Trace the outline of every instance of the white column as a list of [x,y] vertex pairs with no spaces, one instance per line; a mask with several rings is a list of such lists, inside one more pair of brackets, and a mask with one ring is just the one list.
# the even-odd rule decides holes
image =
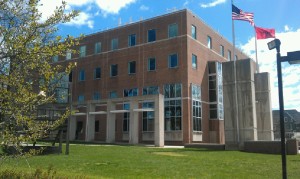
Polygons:
[[90,115],[89,112],[95,112],[95,105],[93,104],[88,103],[87,105],[86,118],[86,134],[85,141],[92,141],[94,140],[95,132],[95,115]]
[[134,109],[138,109],[138,101],[136,100],[134,100],[130,102],[130,109],[129,130],[129,143],[132,144],[138,144],[139,140],[139,135],[138,130],[139,132],[138,119],[138,112],[134,112]]
[[155,119],[154,124],[155,122],[154,131],[154,142],[156,147],[163,147],[164,145],[164,96],[160,94],[155,98]]
[[106,136],[106,141],[107,143],[111,143],[115,142],[115,122],[116,116],[115,114],[110,112],[111,111],[116,109],[116,104],[111,102],[112,101],[108,100],[107,105],[107,119]]

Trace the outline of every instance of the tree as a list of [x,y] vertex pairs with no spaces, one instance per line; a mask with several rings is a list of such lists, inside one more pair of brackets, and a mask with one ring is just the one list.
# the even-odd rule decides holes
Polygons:
[[34,142],[45,135],[47,131],[53,129],[62,123],[70,113],[68,112],[62,114],[59,119],[54,123],[47,121],[38,121],[37,109],[40,106],[52,103],[55,101],[53,93],[53,82],[60,77],[63,71],[66,74],[70,73],[72,65],[70,64],[66,66],[52,65],[52,58],[55,56],[64,56],[66,52],[70,51],[72,46],[78,45],[79,39],[75,39],[69,36],[64,38],[56,35],[58,30],[57,25],[68,22],[78,15],[78,11],[65,12],[66,3],[62,1],[62,5],[56,8],[52,15],[42,22],[41,18],[41,14],[38,9],[41,4],[38,0],[2,0],[0,3],[0,139],[1,145],[6,145],[13,146],[18,149],[23,142]]

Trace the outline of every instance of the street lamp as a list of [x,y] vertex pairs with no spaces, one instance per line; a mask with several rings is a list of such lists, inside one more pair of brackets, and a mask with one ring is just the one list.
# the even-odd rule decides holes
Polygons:
[[281,146],[282,166],[282,178],[285,179],[287,178],[286,163],[286,144],[285,137],[284,118],[284,109],[283,90],[282,79],[281,62],[288,62],[291,64],[300,64],[300,51],[290,52],[287,53],[287,56],[283,56],[281,57],[280,51],[280,47],[281,43],[279,39],[274,39],[274,40],[268,43],[268,46],[269,50],[276,48],[277,54],[277,64],[278,84],[279,104],[280,122],[281,142]]

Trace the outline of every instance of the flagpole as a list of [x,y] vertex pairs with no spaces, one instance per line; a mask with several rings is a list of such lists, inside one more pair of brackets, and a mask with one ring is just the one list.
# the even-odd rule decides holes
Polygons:
[[[238,60],[234,57],[236,56],[235,53],[235,36],[234,21],[232,17],[232,30],[233,46],[233,52],[234,68],[234,81],[235,93],[234,93],[236,109],[235,111],[236,127],[237,137],[238,149],[239,147],[240,140],[239,129],[239,120],[238,115],[239,111],[237,95],[237,82],[236,65],[236,60]],[[231,8],[233,5],[233,0],[231,0]]]
[[255,25],[254,27],[254,31],[255,35],[254,33],[255,41],[255,46],[256,60],[256,72],[259,73],[260,72],[259,68],[258,59],[257,46],[257,38],[255,29]]

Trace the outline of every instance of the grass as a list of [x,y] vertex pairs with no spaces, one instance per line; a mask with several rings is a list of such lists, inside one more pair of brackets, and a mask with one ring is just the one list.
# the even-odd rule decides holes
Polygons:
[[[29,158],[28,161],[31,167],[30,169],[24,159],[16,160],[11,159],[3,163],[0,170],[11,169],[23,171],[30,171],[34,172],[35,169],[40,168],[46,169],[52,165],[59,175],[66,176],[72,178],[75,176],[85,176],[89,178],[223,178],[281,178],[281,155],[254,154],[236,151],[212,151],[197,149],[154,148],[138,146],[109,146],[101,145],[97,146],[87,145],[70,145],[70,155],[59,155],[55,154],[44,156],[37,156]],[[299,178],[300,174],[300,155],[287,156],[288,178]]]

